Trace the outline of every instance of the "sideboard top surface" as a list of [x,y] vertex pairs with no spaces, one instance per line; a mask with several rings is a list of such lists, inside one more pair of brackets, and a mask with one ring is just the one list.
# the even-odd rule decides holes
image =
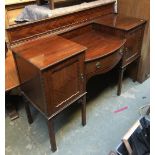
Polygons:
[[50,66],[60,62],[75,55],[80,53],[86,50],[86,47],[85,47],[74,42],[66,39],[59,36],[49,36],[47,37],[38,39],[31,41],[28,42],[12,48],[12,51],[16,53],[18,55],[27,60],[41,70],[46,68]]
[[97,23],[107,26],[122,30],[127,31],[128,31],[145,23],[147,22],[143,19],[139,19],[131,17],[127,17],[122,15],[114,14],[110,14],[96,20],[94,21]]
[[110,35],[108,33],[104,33],[100,31],[96,30],[95,31],[95,27],[94,29],[90,29],[90,30],[79,35],[75,35],[71,40],[80,44],[87,47],[88,49],[85,54],[85,62],[87,62],[92,61],[97,59],[108,55],[114,52],[124,45],[124,44],[126,40],[121,38]]

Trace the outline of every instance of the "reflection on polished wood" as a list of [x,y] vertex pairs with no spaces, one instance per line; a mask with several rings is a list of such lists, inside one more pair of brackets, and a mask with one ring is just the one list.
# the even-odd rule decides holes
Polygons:
[[110,27],[117,29],[124,30],[124,31],[128,31],[141,25],[147,22],[143,19],[136,18],[124,16],[117,14],[110,14],[98,19],[99,20],[97,20],[94,22],[99,23],[107,26]]
[[90,24],[86,26],[84,26],[79,28],[62,35],[64,37],[82,45],[86,46],[88,49],[85,56],[85,62],[93,61],[94,60],[102,57],[112,53],[116,51],[117,50],[122,47],[125,42],[125,38],[124,40],[119,37],[117,37],[110,35],[107,33],[102,32],[97,29],[96,24]]
[[19,82],[17,74],[17,72],[13,56],[11,51],[9,51],[6,56],[5,63],[5,91],[8,91],[12,89],[17,87],[18,85],[19,87]]
[[86,47],[66,39],[59,36],[50,36],[48,37],[47,37],[35,40],[24,44],[13,48],[12,50],[16,52],[16,54],[27,60],[33,64],[41,70],[53,65],[70,57],[75,55],[81,51],[86,50]]

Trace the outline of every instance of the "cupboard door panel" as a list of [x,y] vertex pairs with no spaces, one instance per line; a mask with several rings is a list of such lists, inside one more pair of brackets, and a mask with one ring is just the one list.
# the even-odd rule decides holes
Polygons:
[[77,98],[80,94],[84,93],[84,77],[80,77],[84,75],[84,56],[82,53],[81,56],[77,56],[69,60],[65,61],[59,65],[58,65],[55,67],[54,67],[46,73],[48,77],[48,90],[47,92],[50,97],[48,105],[48,113],[51,114],[68,105],[72,101]]
[[132,31],[126,34],[128,35],[126,35],[127,41],[125,47],[125,51],[124,64],[126,64],[130,63],[134,60],[139,56],[140,56],[141,50],[142,34],[142,30],[140,27],[140,29],[133,31]]

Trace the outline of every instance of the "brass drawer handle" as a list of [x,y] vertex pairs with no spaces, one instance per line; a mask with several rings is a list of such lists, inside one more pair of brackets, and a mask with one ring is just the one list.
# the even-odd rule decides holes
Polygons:
[[96,63],[96,67],[98,70],[101,66],[101,63],[99,62]]

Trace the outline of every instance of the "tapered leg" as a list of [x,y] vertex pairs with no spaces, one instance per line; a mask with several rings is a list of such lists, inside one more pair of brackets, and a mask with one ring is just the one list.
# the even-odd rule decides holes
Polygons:
[[135,72],[135,76],[133,78],[133,82],[139,81],[138,80],[138,74],[140,61],[140,59],[139,57],[136,61]]
[[25,108],[27,116],[27,117],[29,124],[32,124],[33,123],[33,119],[31,113],[28,101],[25,99],[24,100]]
[[53,120],[52,119],[48,120],[47,125],[48,123],[48,126],[49,134],[51,146],[51,150],[54,152],[57,150],[55,137],[54,126]]
[[82,104],[81,102],[82,106],[82,125],[85,126],[86,124],[86,95],[85,95],[82,100]]
[[119,76],[118,87],[117,94],[119,97],[121,93],[122,85],[123,75],[126,68],[121,68],[120,71]]

